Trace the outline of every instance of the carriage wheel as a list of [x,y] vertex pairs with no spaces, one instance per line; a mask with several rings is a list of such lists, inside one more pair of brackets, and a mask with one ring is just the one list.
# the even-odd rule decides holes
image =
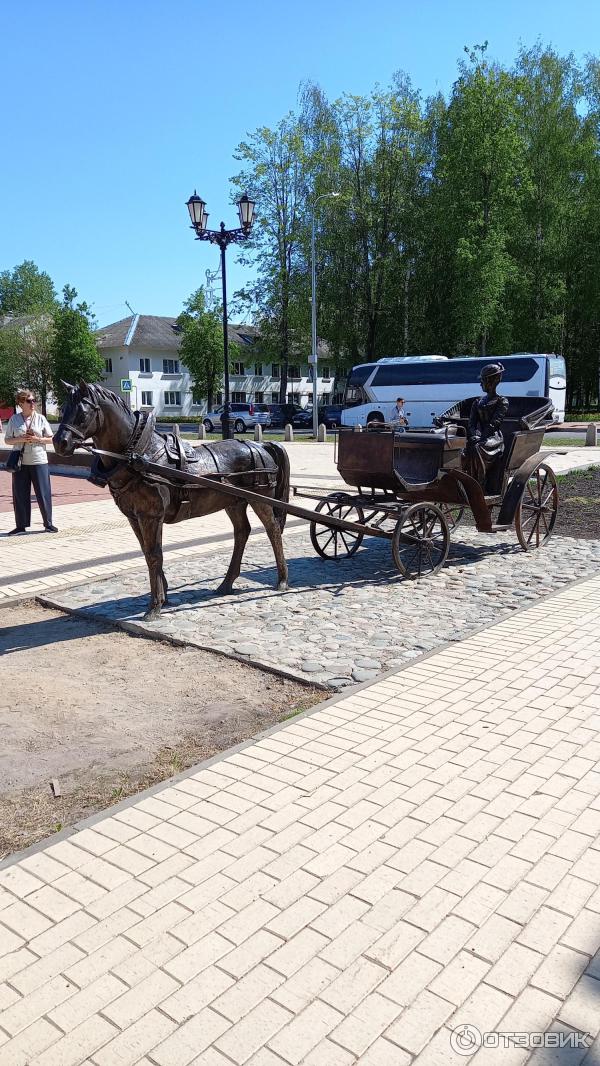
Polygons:
[[[311,520],[310,527],[310,535],[313,546],[320,556],[327,559],[338,559],[354,555],[360,546],[364,537],[363,533],[337,529]],[[319,503],[316,510],[332,517],[352,522],[364,523],[364,514],[362,508],[353,502],[349,495],[342,493],[334,493]]]
[[446,519],[450,532],[457,528],[464,514],[465,509],[464,506],[458,505],[446,504],[440,504],[440,509]]
[[433,575],[439,571],[444,564],[448,555],[450,542],[450,533],[447,520],[440,507],[429,503],[412,505],[406,510],[397,525],[392,538],[392,554],[396,567],[405,578],[414,579]]
[[555,523],[558,509],[558,488],[554,471],[546,464],[542,462],[529,478],[525,485],[515,516],[515,528],[522,550],[529,551],[538,548],[549,539]]

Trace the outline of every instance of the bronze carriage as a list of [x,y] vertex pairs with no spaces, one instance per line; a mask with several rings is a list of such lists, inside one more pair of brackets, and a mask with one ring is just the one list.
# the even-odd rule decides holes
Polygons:
[[[361,433],[350,427],[340,429],[337,467],[345,482],[357,492],[336,492],[318,502],[317,509],[324,521],[311,521],[310,535],[316,551],[325,558],[339,558],[355,554],[366,534],[390,538],[394,563],[403,575],[412,579],[439,571],[448,556],[450,536],[467,508],[471,510],[478,532],[492,533],[509,529],[513,524],[522,549],[527,551],[540,547],[551,535],[559,505],[556,477],[544,458],[551,452],[539,450],[546,430],[552,423],[552,404],[537,397],[510,397],[507,415],[502,425],[505,444],[503,454],[488,473],[485,486],[463,471],[462,459],[472,399],[463,400],[438,419],[436,428],[400,432],[384,425]],[[353,524],[355,529],[334,527],[331,519]]]

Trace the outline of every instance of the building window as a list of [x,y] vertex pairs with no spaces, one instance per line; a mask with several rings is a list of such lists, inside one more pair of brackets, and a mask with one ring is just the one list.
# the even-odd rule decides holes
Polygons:
[[288,395],[288,401],[287,399],[288,404],[300,404],[301,394],[300,392],[289,392]]
[[204,400],[204,398],[200,392],[196,391],[192,391],[192,403],[194,406],[198,406],[202,404]]
[[257,391],[255,392],[254,401],[256,403],[261,403],[261,405],[264,401],[264,393],[261,391]]
[[235,392],[235,390],[232,394],[232,402],[239,403],[246,403],[246,392]]
[[270,402],[273,404],[277,404],[279,401],[279,393],[277,392],[272,392]]
[[322,369],[321,376],[324,381],[326,380],[330,380],[331,378],[331,374],[330,367],[328,366],[323,366]]
[[139,369],[140,373],[146,374],[151,372],[150,358],[139,358]]
[[254,375],[260,377],[264,376],[263,375],[263,365],[258,363],[254,365]]
[[142,391],[141,396],[141,406],[153,406],[153,395],[151,391]]
[[181,393],[177,391],[166,391],[164,394],[164,402],[165,406],[181,406]]
[[105,372],[108,373],[112,373],[113,368],[112,365],[112,358],[107,358],[104,360],[105,368]]
[[232,365],[232,371],[231,369],[232,374],[241,376],[245,374],[245,370],[243,362],[234,362]]
[[179,374],[179,360],[171,359],[163,359],[163,374],[168,374],[172,375]]
[[280,364],[272,364],[271,371],[271,376],[275,379],[280,379]]
[[288,368],[288,380],[298,380],[301,378],[300,367],[298,366],[290,365]]

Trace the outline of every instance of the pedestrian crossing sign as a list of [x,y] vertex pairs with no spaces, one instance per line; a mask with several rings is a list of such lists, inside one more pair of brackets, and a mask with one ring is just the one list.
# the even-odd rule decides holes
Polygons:
[[132,384],[131,379],[127,378],[128,379],[121,379],[120,385],[120,389],[122,393],[130,393],[132,390]]

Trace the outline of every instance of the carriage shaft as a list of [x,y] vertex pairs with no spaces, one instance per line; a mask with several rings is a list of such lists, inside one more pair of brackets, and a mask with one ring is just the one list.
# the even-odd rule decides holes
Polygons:
[[360,523],[351,522],[282,501],[236,486],[230,485],[219,479],[173,470],[165,471],[164,467],[150,462],[140,461],[141,472],[155,474],[163,480],[179,482],[205,488],[209,488],[213,491],[262,505],[267,503],[275,509],[282,510],[289,514],[336,529],[391,540],[391,533]]

